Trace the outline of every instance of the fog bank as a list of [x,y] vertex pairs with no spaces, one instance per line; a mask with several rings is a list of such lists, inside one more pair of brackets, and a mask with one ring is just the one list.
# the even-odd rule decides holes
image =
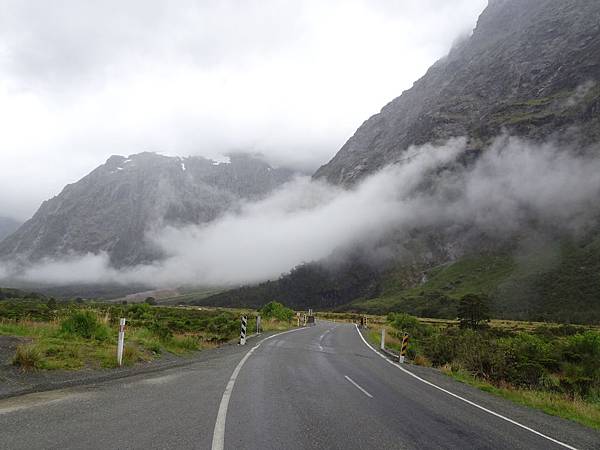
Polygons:
[[440,146],[427,145],[408,149],[400,162],[373,175],[351,190],[345,190],[305,177],[290,182],[264,200],[252,203],[209,224],[163,229],[146,237],[164,251],[168,258],[160,262],[117,270],[111,267],[106,254],[71,255],[59,260],[45,260],[17,273],[15,267],[0,267],[0,277],[27,282],[60,284],[101,283],[139,283],[160,287],[173,287],[186,284],[230,286],[276,278],[299,264],[328,257],[334,250],[359,244],[366,248],[391,231],[400,235],[424,227],[473,226],[490,235],[504,236],[535,225],[567,233],[579,232],[596,223],[596,200],[600,191],[600,160],[549,144],[540,145],[502,135],[472,164],[464,166],[466,138],[453,139]]

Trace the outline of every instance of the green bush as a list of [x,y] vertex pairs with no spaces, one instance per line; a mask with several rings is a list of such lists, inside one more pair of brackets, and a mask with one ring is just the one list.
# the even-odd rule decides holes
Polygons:
[[443,333],[433,333],[424,343],[424,352],[427,358],[436,366],[442,366],[453,362],[457,355],[457,330],[450,329]]
[[167,340],[172,338],[173,334],[169,327],[157,320],[155,320],[147,327],[151,332],[161,340]]
[[562,381],[563,387],[581,396],[586,396],[600,389],[600,332],[588,331],[587,332],[566,337],[564,342],[562,352],[562,358],[565,362],[561,365],[565,376]]
[[401,333],[408,333],[411,338],[419,338],[431,335],[432,331],[433,331],[431,327],[420,322],[416,317],[403,313],[391,313],[387,315],[387,320],[390,325]]
[[505,355],[503,349],[499,347],[497,341],[493,339],[486,333],[477,332],[470,329],[461,329],[457,336],[456,361],[463,367],[474,375],[492,381],[498,381],[505,379],[506,373]]
[[294,315],[294,311],[275,301],[272,301],[266,305],[260,310],[261,316],[267,319],[272,319],[272,318],[287,322],[291,321]]
[[67,334],[84,338],[85,339],[95,339],[101,341],[106,340],[109,335],[109,331],[107,327],[99,322],[97,316],[93,311],[87,310],[73,311],[70,316],[61,322],[61,332]]
[[554,355],[553,347],[548,343],[538,336],[526,333],[520,333],[515,336],[499,340],[499,344],[504,352],[506,368],[506,377],[508,381],[518,386],[527,387],[538,387],[543,385],[548,373],[549,369],[556,369],[559,363]]

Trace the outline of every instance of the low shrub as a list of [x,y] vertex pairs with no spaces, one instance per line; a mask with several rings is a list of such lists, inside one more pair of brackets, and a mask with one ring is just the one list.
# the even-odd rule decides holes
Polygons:
[[431,327],[420,322],[416,317],[403,313],[390,313],[387,317],[387,322],[394,328],[400,332],[409,334],[413,338],[419,338],[431,335],[432,331]]
[[17,346],[15,354],[13,358],[13,365],[17,366],[24,370],[32,370],[40,368],[43,357],[42,353],[36,345],[32,344],[25,344]]
[[286,307],[282,304],[276,301],[272,301],[267,304],[261,308],[260,313],[264,318],[269,319],[275,319],[288,322],[292,320],[294,313],[291,309]]
[[155,320],[147,327],[151,332],[161,340],[168,340],[172,338],[173,334],[169,327],[165,324],[164,324],[159,321]]
[[101,341],[106,340],[109,336],[109,329],[99,321],[97,315],[93,311],[87,310],[79,310],[71,313],[71,315],[62,321],[60,328],[61,332],[67,334],[84,338],[85,339],[95,339]]

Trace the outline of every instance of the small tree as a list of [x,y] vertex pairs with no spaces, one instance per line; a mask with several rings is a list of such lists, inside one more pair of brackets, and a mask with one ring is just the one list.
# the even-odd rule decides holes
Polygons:
[[145,299],[145,303],[149,305],[156,305],[156,301],[154,297],[148,297]]
[[261,315],[265,318],[269,319],[273,318],[284,321],[291,321],[294,314],[293,310],[286,307],[282,304],[276,301],[272,301],[265,305],[260,311]]
[[489,321],[488,297],[482,294],[472,294],[467,294],[462,297],[459,303],[458,310],[458,317],[460,321],[460,327],[463,328],[477,329],[482,327],[483,323]]

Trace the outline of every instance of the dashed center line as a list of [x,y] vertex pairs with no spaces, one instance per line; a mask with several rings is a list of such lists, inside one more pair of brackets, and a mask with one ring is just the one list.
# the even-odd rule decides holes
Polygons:
[[346,374],[345,378],[358,389],[370,398],[373,398],[373,396],[348,376]]

